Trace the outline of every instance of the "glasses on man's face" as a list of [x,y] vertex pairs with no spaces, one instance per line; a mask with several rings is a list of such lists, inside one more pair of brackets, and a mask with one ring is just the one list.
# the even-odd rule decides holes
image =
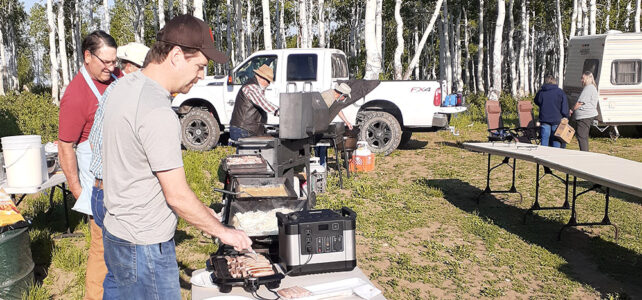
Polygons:
[[116,66],[117,60],[110,61],[106,61],[97,56],[96,54],[92,53],[91,54],[95,57],[106,67]]

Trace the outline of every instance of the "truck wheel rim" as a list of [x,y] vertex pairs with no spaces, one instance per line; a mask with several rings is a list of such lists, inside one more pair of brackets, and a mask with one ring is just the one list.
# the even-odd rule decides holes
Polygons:
[[392,131],[389,125],[384,122],[378,121],[370,124],[367,129],[367,135],[366,139],[369,145],[375,148],[379,149],[385,147],[389,143],[392,138]]
[[192,120],[186,128],[186,132],[191,142],[198,145],[203,144],[207,139],[209,135],[209,129],[207,125],[204,121],[200,120]]

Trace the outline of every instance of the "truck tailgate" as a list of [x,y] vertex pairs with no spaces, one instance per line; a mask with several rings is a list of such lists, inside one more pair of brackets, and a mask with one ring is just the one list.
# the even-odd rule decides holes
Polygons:
[[459,113],[463,112],[467,110],[467,107],[463,106],[454,106],[450,107],[438,107],[435,112],[438,113],[448,114]]

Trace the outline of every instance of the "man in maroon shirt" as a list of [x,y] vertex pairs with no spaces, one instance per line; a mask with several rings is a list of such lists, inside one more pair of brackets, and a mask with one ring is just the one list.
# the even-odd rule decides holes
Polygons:
[[[102,230],[97,226],[92,217],[91,202],[92,187],[94,183],[94,178],[89,169],[92,154],[90,145],[87,140],[94,120],[94,115],[97,108],[98,100],[107,87],[117,78],[122,76],[120,70],[115,67],[117,61],[116,56],[117,46],[115,40],[108,34],[99,30],[91,33],[83,40],[82,48],[84,63],[80,70],[67,87],[60,104],[59,121],[58,148],[60,165],[65,175],[71,192],[77,200],[73,209],[90,216],[91,243],[87,265],[85,299],[103,299],[103,282],[108,271],[103,258]],[[110,287],[106,279],[105,284],[106,290]]]

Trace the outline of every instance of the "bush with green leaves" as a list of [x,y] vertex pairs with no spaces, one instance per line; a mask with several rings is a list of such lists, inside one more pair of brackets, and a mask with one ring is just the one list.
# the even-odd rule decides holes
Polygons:
[[31,135],[29,134],[42,135],[42,143],[57,140],[59,107],[52,103],[50,94],[35,94],[28,92],[18,93],[12,92],[4,96],[0,96],[0,137],[16,135]]

